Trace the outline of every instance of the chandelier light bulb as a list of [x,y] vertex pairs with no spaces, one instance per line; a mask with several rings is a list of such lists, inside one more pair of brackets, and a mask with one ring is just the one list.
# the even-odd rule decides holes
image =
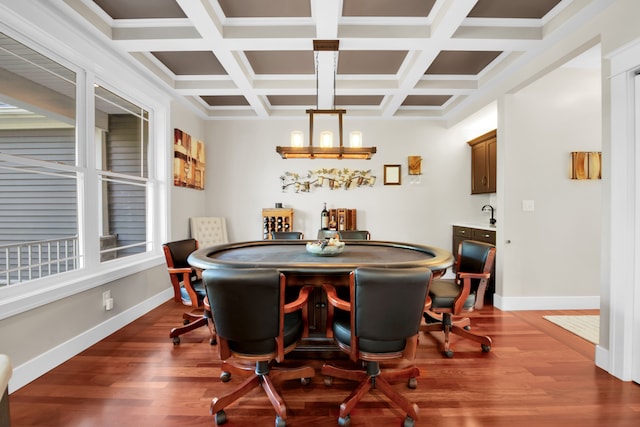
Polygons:
[[329,148],[333,147],[333,133],[330,131],[324,131],[320,133],[320,147],[325,148]]
[[355,148],[361,148],[362,146],[362,133],[359,131],[352,131],[350,134],[350,147]]
[[291,134],[291,147],[302,147],[304,142],[304,136],[302,131],[292,131]]

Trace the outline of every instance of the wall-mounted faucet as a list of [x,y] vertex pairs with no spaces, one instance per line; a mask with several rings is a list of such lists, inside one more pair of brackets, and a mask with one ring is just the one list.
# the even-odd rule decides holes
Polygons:
[[494,210],[493,206],[489,205],[485,205],[482,207],[482,211],[486,211],[487,209],[487,208],[491,210],[491,214],[490,223],[491,225],[495,225],[496,224],[496,220],[494,217]]

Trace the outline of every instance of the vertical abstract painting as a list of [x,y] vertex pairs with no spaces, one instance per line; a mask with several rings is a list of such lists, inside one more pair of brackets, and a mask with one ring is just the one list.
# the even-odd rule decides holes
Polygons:
[[205,175],[205,149],[204,142],[193,138],[188,134],[178,129],[174,129],[174,161],[173,165],[174,179],[174,185],[176,186],[192,188],[202,190],[204,189]]

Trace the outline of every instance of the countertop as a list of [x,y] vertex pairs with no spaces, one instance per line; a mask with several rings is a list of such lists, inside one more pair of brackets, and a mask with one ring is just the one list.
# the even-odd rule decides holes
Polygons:
[[472,222],[468,222],[464,221],[465,222],[456,222],[452,223],[453,226],[457,226],[464,227],[479,229],[491,231],[495,231],[496,229],[495,225],[491,225],[487,223]]

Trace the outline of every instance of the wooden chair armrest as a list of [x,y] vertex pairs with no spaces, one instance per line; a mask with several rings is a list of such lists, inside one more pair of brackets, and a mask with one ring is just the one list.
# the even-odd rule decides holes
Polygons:
[[457,281],[461,288],[460,292],[454,301],[453,308],[453,314],[460,314],[463,310],[464,304],[471,292],[471,279],[482,279],[479,287],[480,291],[476,295],[476,300],[479,298],[484,298],[484,287],[486,287],[486,280],[490,277],[490,273],[469,273],[461,272],[457,274]]
[[[190,269],[187,271],[183,271],[183,275],[182,284],[186,291],[189,296],[191,303],[191,307],[202,307],[201,301],[199,301],[198,295],[195,290],[191,282],[191,276],[192,272]],[[184,300],[183,303],[184,305]]]
[[466,300],[470,294],[471,288],[471,278],[469,274],[460,273],[460,278],[463,280],[458,280],[460,287],[460,291],[458,295],[455,299],[453,305],[453,314],[458,314],[462,312],[464,305]]
[[308,285],[303,287],[300,291],[298,296],[296,300],[285,304],[284,309],[284,313],[290,313],[303,308],[306,306],[310,294],[313,290],[313,285]]
[[476,300],[474,305],[474,309],[482,309],[484,304],[484,294],[487,286],[487,282],[491,275],[491,273],[469,273],[461,272],[457,273],[458,283],[462,282],[463,290],[454,305],[454,313],[460,313],[465,300],[466,300],[471,290],[470,283],[471,279],[481,279],[481,280],[476,291]]
[[170,274],[177,274],[190,273],[194,270],[192,268],[188,267],[176,268],[178,267],[169,267],[168,270]]
[[431,309],[432,305],[433,302],[431,297],[430,297],[428,293],[426,296],[424,308],[424,311],[428,311]]
[[303,328],[303,332],[302,337],[306,339],[309,335],[309,326],[308,303],[309,296],[313,291],[314,287],[311,285],[305,285],[300,291],[297,299],[284,305],[284,313],[290,313],[298,310],[302,310]]
[[325,336],[328,338],[333,338],[333,329],[332,329],[334,313],[334,308],[338,308],[345,311],[351,311],[351,304],[348,302],[341,299],[337,296],[337,292],[334,286],[327,284],[323,284],[323,289],[327,297],[328,302],[326,318],[326,327]]
[[327,296],[328,303],[332,306],[340,309],[346,311],[351,311],[351,306],[350,302],[341,299],[337,296],[337,292],[334,286],[326,284],[323,284],[323,288]]
[[458,272],[457,274],[457,278],[459,279],[463,279],[467,278],[472,279],[489,279],[491,274],[489,273],[476,273]]

